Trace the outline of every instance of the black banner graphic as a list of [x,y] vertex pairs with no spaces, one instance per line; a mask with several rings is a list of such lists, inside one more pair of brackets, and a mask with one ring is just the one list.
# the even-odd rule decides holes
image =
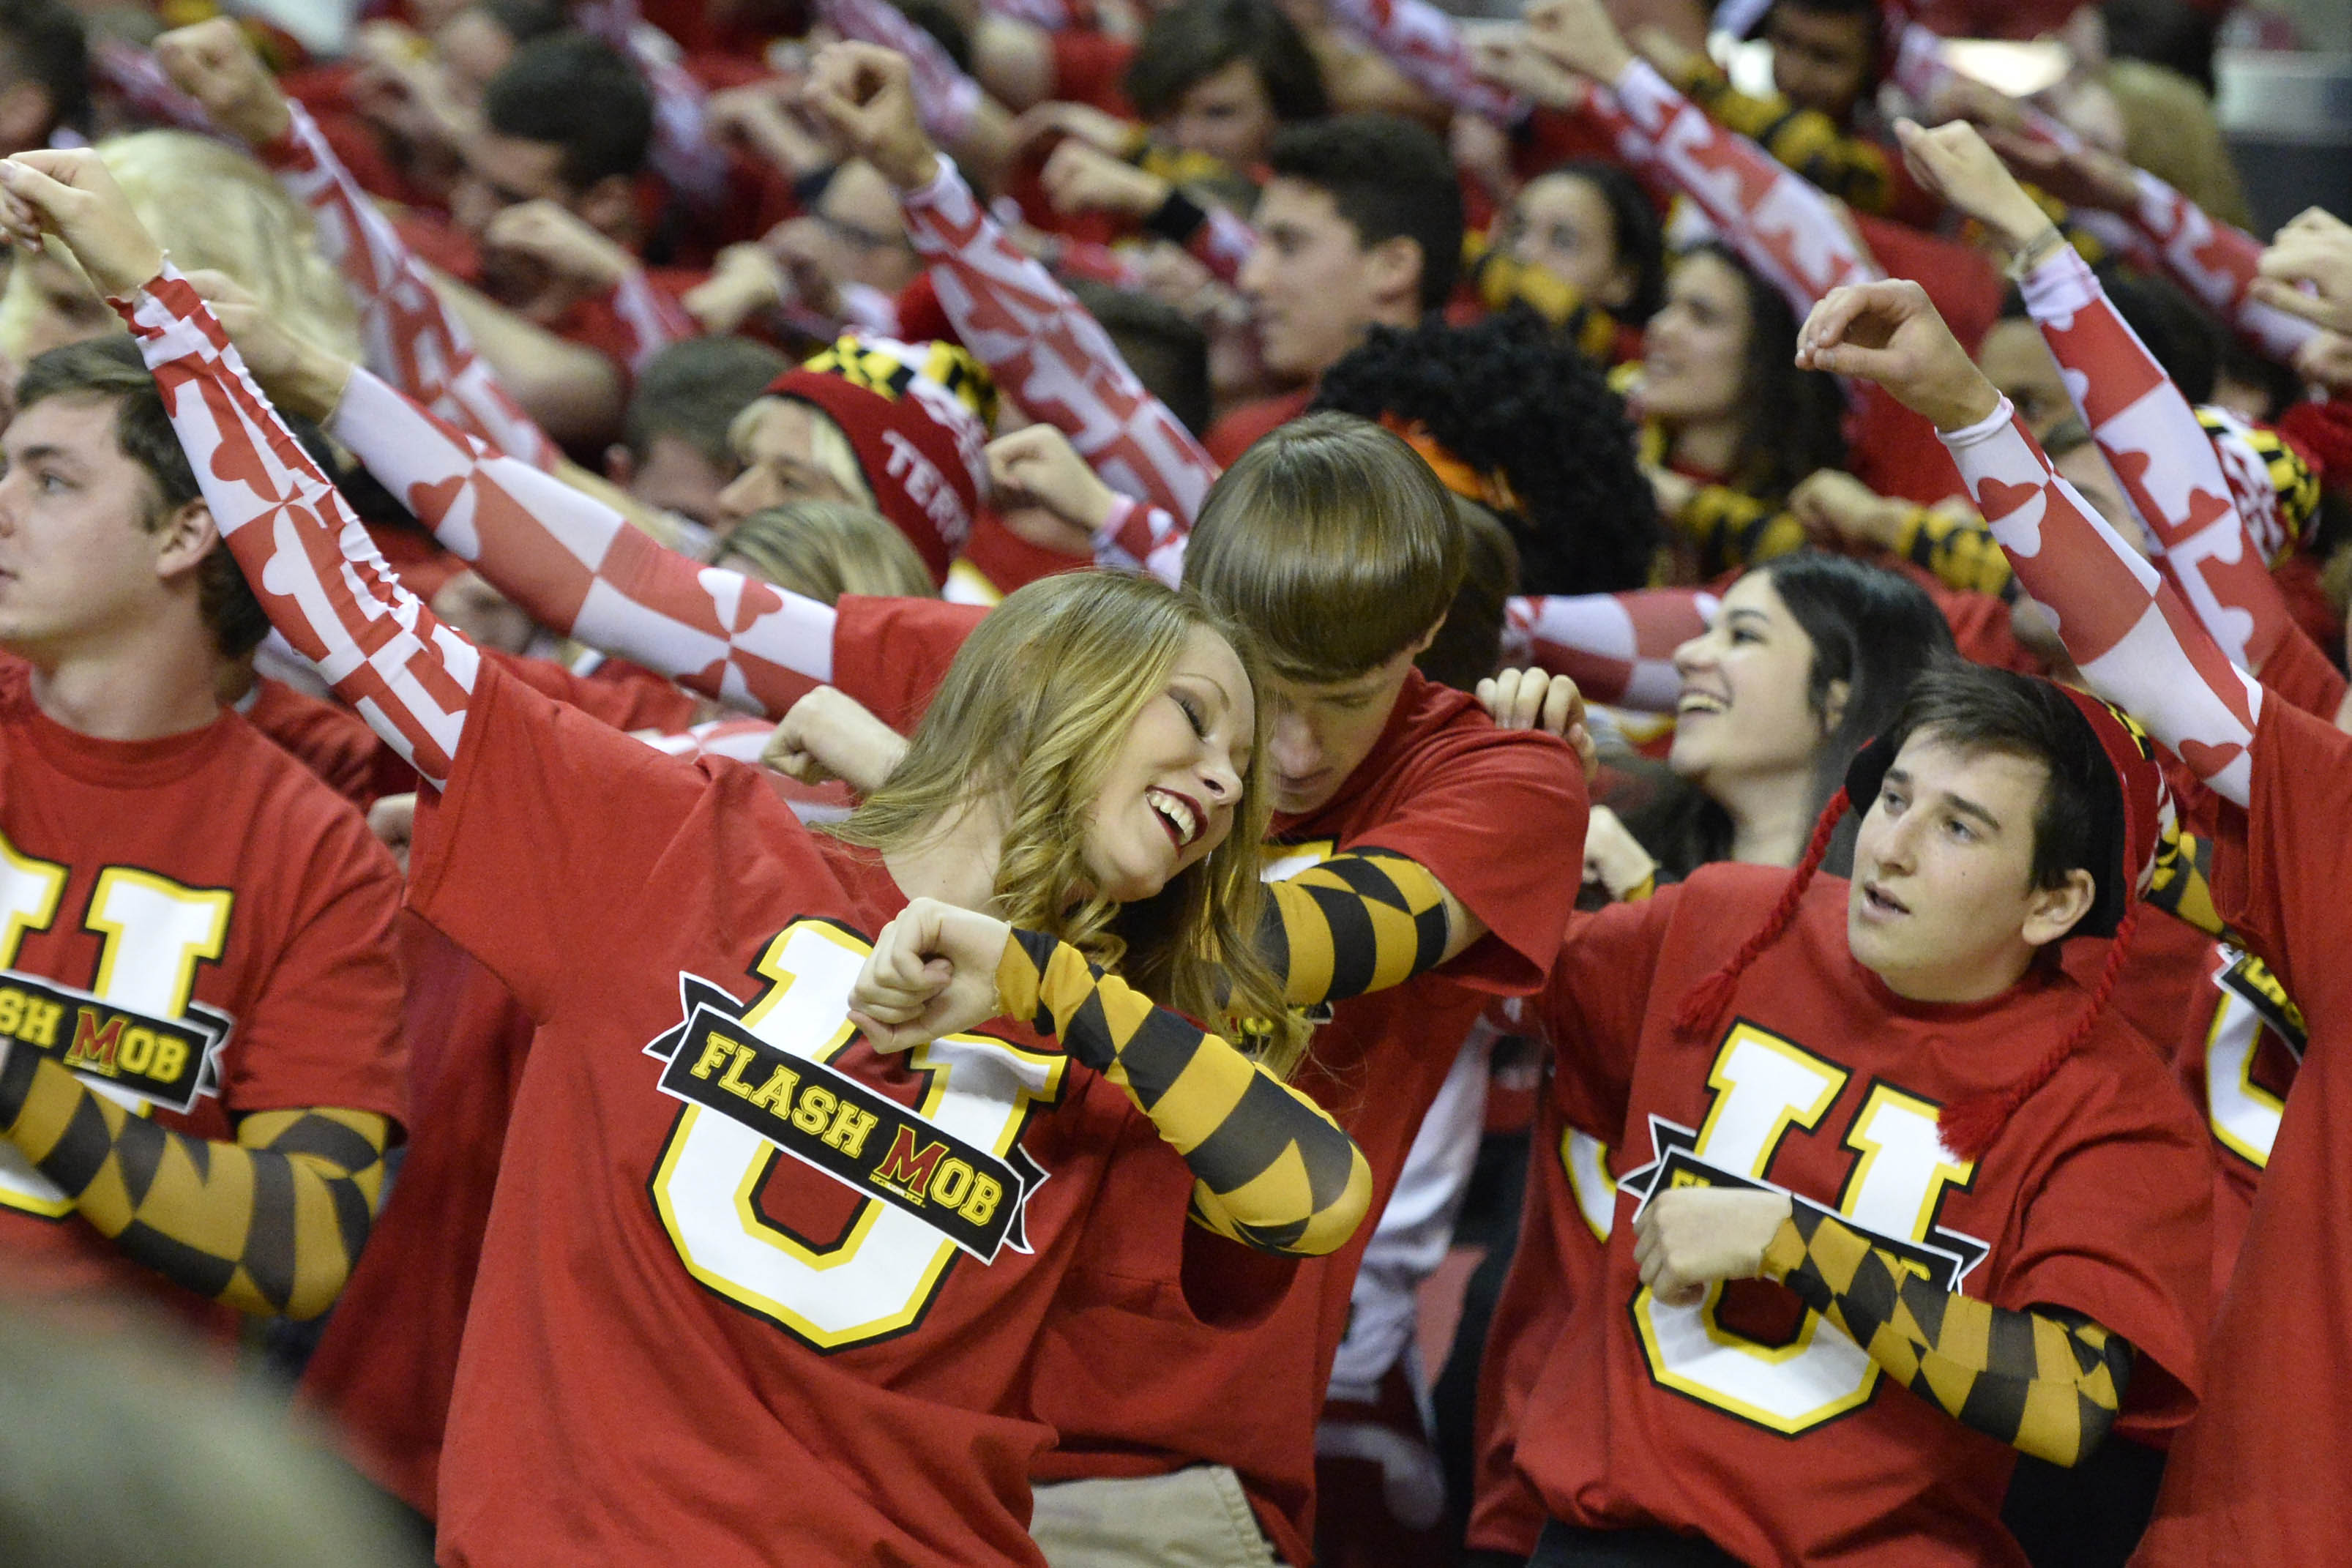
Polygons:
[[985,1264],[1006,1247],[1029,1251],[1022,1215],[1026,1198],[1046,1173],[1017,1145],[1007,1158],[971,1143],[824,1063],[789,1053],[759,1038],[739,1020],[735,999],[714,985],[682,975],[686,1021],[647,1045],[647,1053],[668,1061],[658,1085],[665,1092],[728,1118],[866,1197],[879,1199],[919,1219]]

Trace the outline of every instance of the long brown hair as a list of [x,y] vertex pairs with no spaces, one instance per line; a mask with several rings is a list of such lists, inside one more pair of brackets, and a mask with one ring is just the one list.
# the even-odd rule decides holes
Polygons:
[[1153,898],[1121,906],[1092,889],[1084,848],[1099,793],[1130,727],[1148,704],[1161,696],[1186,639],[1204,628],[1230,643],[1256,687],[1260,665],[1251,638],[1196,597],[1140,576],[1084,571],[1045,578],[1006,597],[963,644],[898,766],[848,819],[827,830],[846,842],[885,851],[915,847],[981,796],[1002,800],[1005,827],[993,892],[995,912],[1016,926],[1056,935],[1156,1000],[1232,1035],[1270,1036],[1261,1048],[1269,1068],[1286,1072],[1305,1050],[1306,1033],[1283,1006],[1283,987],[1255,946],[1266,898],[1259,877],[1260,849],[1272,810],[1264,778],[1263,708],[1230,835],[1204,860],[1176,876]]

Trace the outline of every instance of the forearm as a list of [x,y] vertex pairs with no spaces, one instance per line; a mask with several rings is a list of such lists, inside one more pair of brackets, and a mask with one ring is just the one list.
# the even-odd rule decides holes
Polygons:
[[1195,516],[1218,468],[1167,407],[1141,384],[1093,316],[1045,268],[1021,252],[984,212],[949,159],[940,158],[929,185],[902,193],[901,210],[913,245],[929,264],[938,297],[962,342],[1032,417],[1063,429],[1081,456],[1117,490],[1190,521]]
[[1717,600],[1698,589],[1675,588],[1600,595],[1518,597],[1507,601],[1504,658],[1572,678],[1586,699],[1650,712],[1672,712],[1680,691],[1680,679],[1672,663],[1675,648],[1706,632]]
[[381,1187],[388,1123],[373,1113],[329,1109],[265,1112],[246,1118],[239,1143],[201,1140],[171,1131],[98,1093],[58,1062],[22,1047],[0,1052],[0,1131],[75,1204],[80,1216],[132,1258],[191,1290],[250,1313],[313,1318],[333,1304],[365,1240]]
[[296,650],[317,666],[339,696],[435,788],[449,777],[478,670],[478,650],[403,587],[374,550],[363,527],[230,353],[227,336],[189,283],[168,265],[137,297],[115,302],[138,341],[217,527],[264,611]]
[[2095,277],[2073,247],[2060,244],[2022,279],[2024,300],[2059,365],[2077,406],[2135,510],[2162,552],[2164,569],[2208,632],[2239,668],[2257,671],[2294,626],[2276,581],[2241,517],[2211,443],[2188,401],[2107,300]]
[[1451,934],[1444,889],[1433,875],[1412,860],[1381,850],[1369,849],[1335,857],[1268,886],[1269,900],[1258,942],[1273,971],[1284,976],[1286,1003],[1297,1008],[1391,988],[1443,963],[1449,954]]
[[626,400],[619,366],[604,353],[545,331],[455,279],[440,277],[433,281],[436,299],[472,336],[481,363],[488,364],[518,406],[555,441],[603,442],[619,426]]
[[355,184],[302,105],[289,100],[289,126],[283,136],[255,150],[282,185],[312,213],[321,250],[339,269],[360,309],[369,366],[453,423],[534,467],[551,468],[561,452],[507,392],[489,365],[477,355],[469,334],[443,304],[426,274],[387,218]]
[[346,388],[330,431],[450,549],[541,625],[646,667],[730,705],[778,718],[812,687],[831,680],[835,611],[821,603],[666,550],[610,506],[527,465],[488,450],[365,372],[356,372]]
[[1694,202],[1738,252],[1789,298],[1801,318],[1835,287],[1876,279],[1883,275],[1819,190],[1775,162],[1755,143],[1717,125],[1644,62],[1636,60],[1622,72],[1610,90],[1592,94],[1591,110],[1630,159]]
[[1891,547],[1892,552],[1927,571],[1948,587],[2013,600],[2018,585],[2005,556],[1983,522],[1932,508],[1914,506],[1907,510]]
[[2132,714],[2222,796],[2243,805],[2250,799],[2253,732],[2263,695],[2256,681],[2234,667],[2162,579],[2053,471],[2003,398],[1991,415],[1973,426],[1940,433],[1960,474],[2025,591],[2052,610],[2068,651],[2095,691]]
[[2116,1417],[2133,1365],[2129,1345],[2084,1316],[2042,1310],[2012,1310],[1941,1289],[1823,1210],[1799,1202],[1765,1251],[1765,1270],[1847,1335],[1906,1386],[1975,1429],[2054,1465],[2075,1466],[2097,1447]]
[[1761,99],[1738,90],[1718,67],[1701,56],[1691,72],[1675,84],[1717,123],[1754,142],[1784,166],[1859,210],[1884,215],[1893,208],[1896,185],[1893,160],[1885,148],[1845,132],[1819,110],[1801,109],[1777,94]]
[[2257,301],[2250,293],[2263,247],[2250,234],[2215,221],[2174,188],[2144,170],[2133,171],[2138,199],[2126,216],[2154,248],[2168,276],[2227,322],[2242,339],[2270,358],[2286,364],[2320,331],[2315,324]]
[[1425,0],[1328,0],[1328,12],[1334,21],[1360,37],[1413,83],[1454,109],[1511,125],[1528,116],[1528,104],[1481,78],[1455,18]]
[[1371,1183],[1369,1164],[1351,1139],[1313,1101],[1272,1076],[1227,1042],[1155,1005],[1067,945],[1047,936],[1016,930],[999,965],[999,990],[1007,1012],[1061,1039],[1066,1052],[1122,1088],[1197,1177],[1196,1207],[1213,1229],[1259,1249],[1305,1255],[1329,1253],[1346,1243],[1369,1208]]

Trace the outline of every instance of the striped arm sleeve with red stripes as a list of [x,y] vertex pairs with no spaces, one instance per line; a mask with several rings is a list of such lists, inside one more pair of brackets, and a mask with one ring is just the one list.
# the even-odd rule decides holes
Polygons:
[[606,504],[526,464],[498,456],[363,371],[353,373],[331,423],[332,433],[451,550],[540,624],[646,667],[734,708],[779,717],[812,687],[831,680],[835,613],[830,606],[734,572],[703,564],[662,546]]
[[1717,124],[1644,61],[1635,59],[1608,89],[1591,94],[1590,110],[1632,163],[1692,201],[1736,250],[1789,298],[1801,318],[1834,288],[1878,279],[1884,274],[1839,217],[1822,192],[1746,138]]
[[2053,469],[2004,397],[1985,420],[1941,436],[1967,487],[2024,588],[2050,612],[2064,645],[2095,693],[2130,713],[2217,793],[2242,805],[2249,803],[2252,780],[2251,749],[2263,695],[2253,678],[2233,665],[2152,565],[2132,550]]
[[2284,597],[2245,525],[2210,441],[2191,406],[2105,296],[2089,267],[2071,247],[2060,246],[2022,280],[2023,299],[2061,368],[2072,396],[2137,514],[2162,552],[2164,571],[2233,665],[2256,672],[2295,627]]
[[1114,489],[1190,521],[1220,469],[1172,413],[1135,375],[1098,322],[1044,267],[1020,251],[982,207],[950,160],[940,154],[930,184],[901,195],[902,214],[913,246],[929,265],[936,293],[961,341],[1031,416],[1062,429],[1076,450]]
[[1599,595],[1514,597],[1507,601],[1502,662],[1540,668],[1572,679],[1588,700],[1649,712],[1672,712],[1682,684],[1672,664],[1675,649],[1706,630],[1719,604],[1717,596],[1695,588],[1667,588]]
[[289,100],[290,126],[283,138],[254,150],[282,186],[313,214],[321,250],[341,272],[361,311],[364,352],[369,366],[446,420],[534,467],[552,470],[562,453],[506,391],[488,363],[478,356],[466,330],[444,306],[419,262],[388,220],[353,180],[302,105]]

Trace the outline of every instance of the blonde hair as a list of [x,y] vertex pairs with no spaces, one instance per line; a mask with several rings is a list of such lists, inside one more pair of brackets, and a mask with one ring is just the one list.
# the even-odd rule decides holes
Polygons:
[[768,582],[831,605],[845,595],[898,597],[936,597],[938,592],[928,569],[903,531],[871,509],[835,501],[809,500],[761,510],[745,518],[713,548],[714,562],[739,556]]
[[1266,897],[1260,878],[1260,847],[1272,811],[1264,779],[1263,711],[1230,835],[1202,862],[1179,874],[1155,897],[1122,906],[1091,890],[1084,850],[1098,795],[1130,728],[1148,704],[1160,697],[1190,633],[1203,628],[1226,639],[1256,683],[1257,663],[1250,640],[1195,597],[1147,579],[1101,571],[1054,575],[1019,589],[984,618],[961,649],[900,764],[847,820],[826,830],[847,842],[887,851],[920,845],[978,792],[1003,799],[1007,820],[994,889],[997,911],[1015,926],[1056,935],[1158,1001],[1238,1037],[1255,1037],[1269,1068],[1286,1073],[1304,1053],[1307,1031],[1284,1005],[1282,985],[1255,946]]
[[[358,313],[341,278],[317,248],[311,216],[253,159],[210,138],[177,131],[153,130],[108,139],[96,151],[147,229],[183,271],[216,269],[250,292],[272,318],[300,338],[355,362],[362,356]],[[22,348],[37,300],[28,281],[12,278],[0,301],[0,344],[14,353]],[[61,247],[47,253],[77,274],[79,268]]]
[[746,450],[752,426],[770,407],[786,402],[798,404],[810,414],[810,460],[862,506],[873,507],[875,495],[850,439],[828,413],[806,399],[767,395],[747,405],[729,425],[729,447],[739,456]]

